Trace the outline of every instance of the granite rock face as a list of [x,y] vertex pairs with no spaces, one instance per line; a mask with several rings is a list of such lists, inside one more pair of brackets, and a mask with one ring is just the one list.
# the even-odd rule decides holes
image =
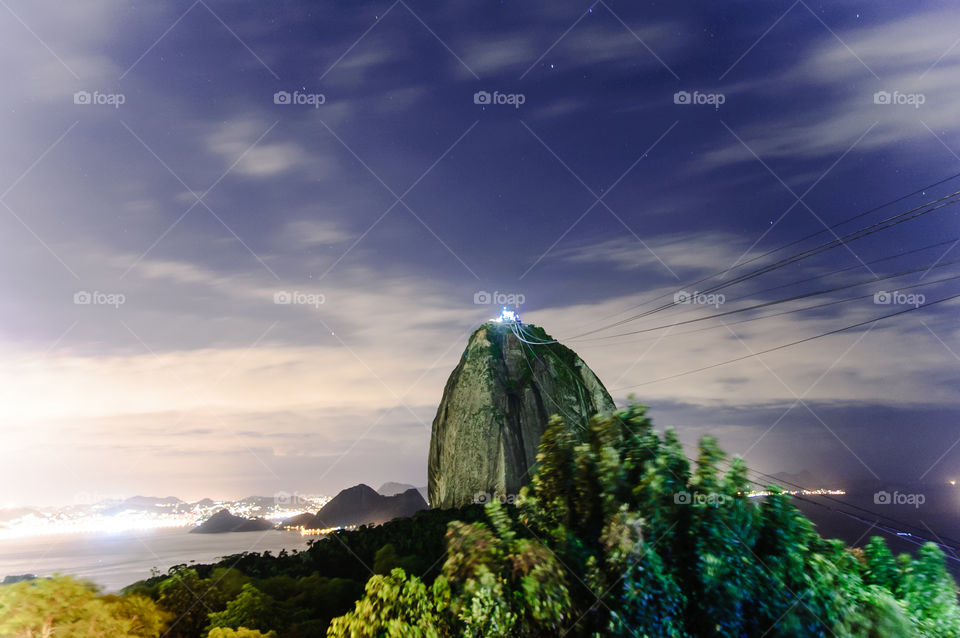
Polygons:
[[[430,507],[450,508],[476,502],[478,498],[514,495],[528,482],[535,463],[540,439],[551,415],[562,415],[571,427],[584,427],[593,414],[615,410],[609,394],[592,370],[571,350],[558,343],[543,345],[528,345],[516,337],[509,325],[491,322],[483,325],[473,334],[459,363],[448,379],[432,428],[428,467],[428,491]],[[542,329],[526,324],[523,329],[540,340],[551,339]]]

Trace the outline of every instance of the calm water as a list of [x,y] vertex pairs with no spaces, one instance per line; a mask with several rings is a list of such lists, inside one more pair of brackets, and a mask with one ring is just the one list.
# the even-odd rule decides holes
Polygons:
[[292,532],[274,530],[217,534],[189,534],[186,528],[168,528],[144,532],[125,532],[106,534],[65,534],[0,540],[0,580],[7,575],[32,573],[44,576],[56,573],[69,574],[85,578],[101,586],[107,591],[115,591],[149,575],[153,566],[165,573],[170,566],[194,560],[199,563],[212,562],[223,556],[248,551],[271,551],[275,554],[282,549],[305,549],[311,537]]

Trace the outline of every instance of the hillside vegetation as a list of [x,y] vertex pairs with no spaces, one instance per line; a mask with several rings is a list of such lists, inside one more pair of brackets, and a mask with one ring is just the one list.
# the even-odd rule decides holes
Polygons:
[[414,517],[328,536],[299,553],[233,555],[214,565],[179,566],[128,588],[124,596],[103,596],[69,579],[25,582],[0,588],[0,636],[37,636],[52,628],[69,628],[51,635],[89,636],[256,637],[294,638],[326,635],[336,637],[636,636],[653,637],[714,636],[956,637],[960,632],[956,584],[945,569],[942,551],[930,543],[915,554],[894,557],[878,537],[859,550],[820,537],[784,494],[748,499],[747,469],[741,459],[728,460],[711,438],[701,440],[697,459],[691,465],[674,433],[656,434],[642,406],[635,406],[592,420],[585,432],[554,417],[542,438],[534,477],[518,496],[482,506],[418,512]]

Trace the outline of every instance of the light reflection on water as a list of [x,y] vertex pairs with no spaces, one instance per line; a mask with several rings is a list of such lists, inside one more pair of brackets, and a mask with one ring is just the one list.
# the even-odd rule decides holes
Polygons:
[[152,567],[158,567],[164,574],[171,565],[193,561],[200,563],[214,562],[223,556],[248,551],[254,552],[306,549],[309,538],[294,532],[273,530],[216,534],[190,534],[187,528],[166,528],[139,532],[128,531],[109,534],[65,534],[0,540],[0,576],[29,573],[45,576],[56,573],[69,574],[88,579],[109,591],[116,591],[138,580],[148,577]]

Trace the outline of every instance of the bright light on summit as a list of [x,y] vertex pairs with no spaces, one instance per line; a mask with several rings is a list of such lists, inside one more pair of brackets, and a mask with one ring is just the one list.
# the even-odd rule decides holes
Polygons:
[[507,322],[516,323],[521,323],[519,315],[516,311],[509,310],[508,308],[504,307],[501,311],[500,315],[494,320],[501,323]]

